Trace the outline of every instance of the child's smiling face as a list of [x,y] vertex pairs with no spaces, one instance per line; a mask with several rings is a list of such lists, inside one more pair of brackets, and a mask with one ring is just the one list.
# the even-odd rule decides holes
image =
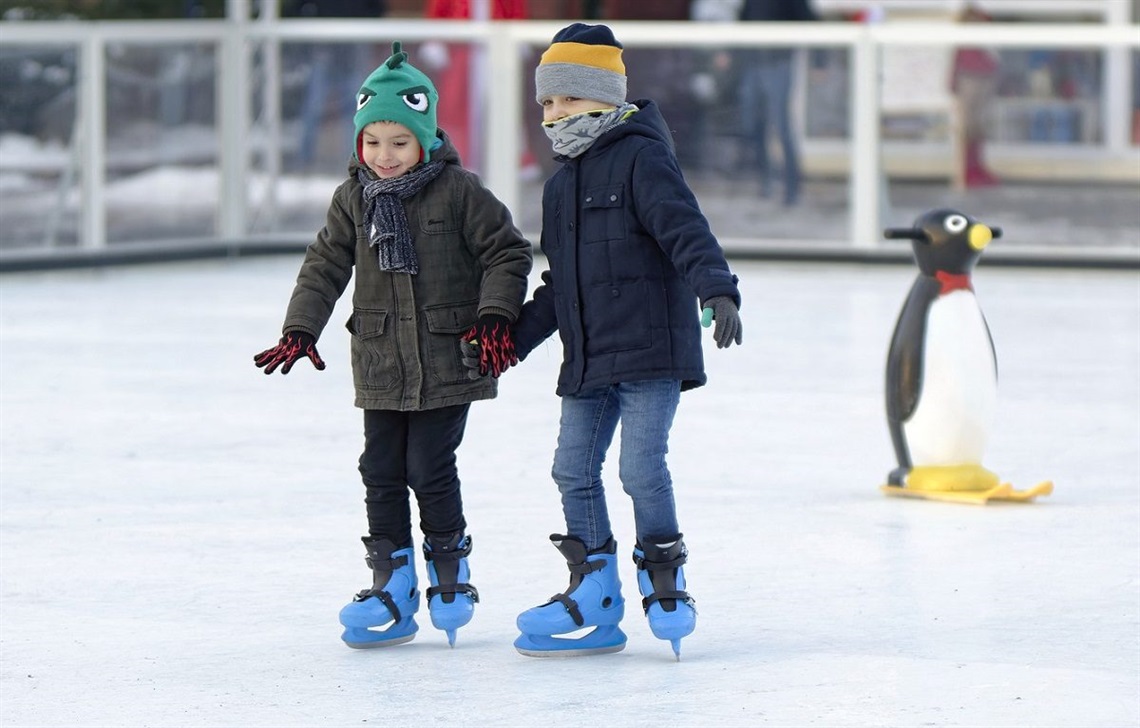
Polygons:
[[422,156],[420,144],[411,130],[402,124],[390,121],[376,121],[365,126],[361,133],[361,148],[364,164],[369,168],[381,179],[393,179],[403,175],[420,162]]

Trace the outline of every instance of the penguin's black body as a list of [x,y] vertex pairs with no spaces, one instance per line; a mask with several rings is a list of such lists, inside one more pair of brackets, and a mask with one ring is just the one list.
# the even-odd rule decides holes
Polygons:
[[[972,471],[980,471],[990,417],[995,407],[997,371],[992,336],[972,289],[969,275],[987,244],[1001,233],[954,209],[937,209],[921,215],[911,228],[887,229],[886,238],[910,239],[919,272],[901,310],[889,348],[886,371],[886,405],[888,424],[898,466],[888,475],[888,485],[952,490],[982,488]],[[911,482],[917,468],[924,476],[941,469],[934,483]],[[971,470],[962,483],[953,482],[961,465]]]

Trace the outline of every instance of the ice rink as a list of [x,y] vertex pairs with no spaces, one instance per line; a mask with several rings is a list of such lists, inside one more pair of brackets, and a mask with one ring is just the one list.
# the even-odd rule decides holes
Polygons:
[[553,391],[560,350],[553,341],[504,376],[498,400],[474,404],[460,462],[480,605],[452,650],[422,610],[417,640],[388,650],[352,651],[340,643],[337,611],[371,579],[363,560],[364,506],[356,462],[362,442],[362,417],[352,406],[345,296],[320,342],[327,372],[300,363],[288,377],[266,377],[252,365],[252,354],[275,343],[299,259],[299,256],[5,275],[0,286],[0,726],[23,726],[1137,726],[1140,722],[1140,273],[979,266],[973,279],[999,354],[999,408],[986,465],[1019,488],[1052,478],[1057,491],[1033,504],[970,506],[886,498],[876,489],[894,463],[884,416],[883,373],[888,338],[915,271],[912,267],[734,262],[743,289],[744,346],[722,351],[706,345],[709,386],[684,394],[670,445],[680,518],[691,553],[687,576],[701,616],[678,661],[647,629],[636,593],[630,508],[612,469],[606,472],[627,601],[625,652],[577,659],[533,660],[513,651],[515,615],[565,587],[567,568],[546,537],[563,529],[556,489],[549,477],[559,407]]

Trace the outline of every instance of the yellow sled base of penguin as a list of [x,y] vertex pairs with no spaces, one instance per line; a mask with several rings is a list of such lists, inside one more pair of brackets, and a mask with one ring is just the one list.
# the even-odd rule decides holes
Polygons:
[[949,466],[922,466],[911,469],[902,485],[881,485],[880,490],[887,495],[958,503],[983,505],[992,501],[1017,502],[1029,502],[1039,496],[1047,496],[1053,492],[1053,481],[1044,481],[1024,490],[1017,490],[1009,483],[1003,483],[997,475],[979,465],[968,464]]

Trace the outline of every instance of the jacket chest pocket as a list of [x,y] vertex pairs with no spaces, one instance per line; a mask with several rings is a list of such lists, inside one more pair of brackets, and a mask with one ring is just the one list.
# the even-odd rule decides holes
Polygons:
[[587,189],[582,197],[581,238],[586,243],[603,242],[625,238],[624,219],[624,194],[623,185],[606,185]]
[[418,214],[420,231],[428,235],[435,235],[454,234],[461,230],[458,217],[454,211],[443,205],[427,205]]

